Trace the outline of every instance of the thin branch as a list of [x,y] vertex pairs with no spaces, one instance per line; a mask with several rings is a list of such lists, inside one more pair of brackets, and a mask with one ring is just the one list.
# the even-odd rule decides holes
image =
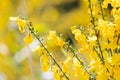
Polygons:
[[[66,45],[69,50],[70,48],[71,53],[72,51],[73,57],[74,57],[79,61],[80,65],[85,66],[84,63],[85,62],[82,62],[78,56],[73,49],[71,45],[70,46],[68,42],[68,45],[66,42],[65,46]],[[85,70],[89,75],[90,73],[86,68]]]
[[68,80],[69,80],[69,78],[65,73],[57,62],[54,58],[50,53],[46,47],[44,45],[37,34],[34,32],[34,27],[33,29],[32,24],[31,22],[29,26],[28,24],[28,27],[31,32],[34,36],[39,42],[41,45],[45,50],[53,61],[54,61],[55,65],[57,65],[57,66],[60,70],[65,78]]
[[101,15],[103,20],[105,20],[105,17],[103,11],[102,4],[102,0],[98,0],[99,2],[100,7],[101,11]]
[[96,34],[98,34],[96,29],[94,28],[96,27],[95,23],[95,19],[93,15],[92,7],[91,4],[91,0],[88,0],[89,4],[89,6],[91,17],[92,21],[91,21],[94,27],[93,29],[94,29],[96,37],[97,37],[97,40],[96,41],[98,45],[98,49],[99,47],[101,57],[98,57],[103,59],[100,59],[104,65],[104,58],[102,52],[101,46],[99,40],[99,36]]

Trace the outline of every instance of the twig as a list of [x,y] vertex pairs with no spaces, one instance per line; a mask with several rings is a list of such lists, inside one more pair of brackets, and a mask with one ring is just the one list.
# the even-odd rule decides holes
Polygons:
[[28,23],[28,27],[30,31],[39,42],[41,45],[43,47],[50,57],[54,62],[60,70],[65,78],[68,80],[69,80],[69,78],[65,73],[57,62],[54,58],[50,53],[46,47],[44,45],[39,38],[39,37],[34,31],[34,27],[33,29],[32,24],[31,21],[29,25]]
[[105,19],[102,6],[102,0],[98,0],[99,2],[100,7],[101,11],[101,15],[103,20],[105,20]]
[[96,41],[98,45],[98,49],[99,47],[101,57],[98,57],[102,59],[100,59],[104,65],[104,58],[102,52],[101,46],[99,40],[99,36],[97,34],[97,30],[94,28],[96,27],[95,22],[95,18],[94,18],[92,9],[91,4],[91,0],[88,0],[89,4],[89,6],[91,17],[92,21],[91,21],[94,27],[93,29],[94,29],[96,37],[97,37],[97,40]]

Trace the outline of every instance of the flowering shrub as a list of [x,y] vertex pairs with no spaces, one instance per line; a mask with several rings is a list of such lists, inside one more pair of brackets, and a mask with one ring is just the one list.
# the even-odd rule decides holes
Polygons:
[[[23,18],[19,17],[11,17],[12,20],[16,20],[17,23],[19,27],[20,32],[24,33],[26,30],[27,28],[29,31],[28,35],[24,38],[25,43],[28,44],[32,43],[35,37],[39,42],[41,44],[39,45],[38,52],[40,56],[42,71],[49,71],[47,70],[54,72],[55,80],[71,80],[75,79],[82,80],[120,80],[120,75],[119,77],[120,69],[120,25],[120,1],[118,0],[103,0],[105,1],[99,0],[85,0],[88,4],[89,9],[88,11],[91,17],[91,20],[87,27],[77,26],[72,26],[71,28],[71,32],[72,32],[79,47],[78,51],[77,49],[76,51],[72,45],[69,41],[65,40],[64,36],[63,35],[58,33],[55,31],[50,31],[48,36],[47,38],[48,40],[52,40],[56,45],[60,47],[63,52],[64,53],[69,54],[66,56],[66,60],[59,64],[54,57],[51,52],[50,53],[47,47],[46,48],[47,45],[41,40],[39,35],[34,28],[34,24]],[[105,13],[108,7],[108,4],[112,6],[110,18],[106,18]],[[86,58],[87,62],[82,58],[78,55],[81,54],[83,54],[85,58]],[[84,54],[87,54],[87,56],[85,55]]]

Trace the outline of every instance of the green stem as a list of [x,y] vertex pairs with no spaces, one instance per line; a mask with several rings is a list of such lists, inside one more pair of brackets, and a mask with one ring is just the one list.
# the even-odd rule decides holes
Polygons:
[[[97,54],[99,58],[102,59],[100,55],[96,49],[95,48],[94,46],[93,48]],[[103,60],[101,60],[101,61],[102,61]]]
[[118,44],[116,45],[119,45],[120,35],[119,33],[118,38],[116,43]]
[[80,63],[83,67],[84,66],[83,62],[80,60],[78,56],[75,52],[70,46],[69,44],[68,47],[76,58]]
[[110,55],[110,58],[112,56],[112,52],[111,48],[109,49],[108,50],[108,51]]
[[64,72],[60,66],[54,58],[50,53],[48,50],[41,41],[37,35],[34,31],[33,29],[35,29],[33,27],[31,28],[30,29],[31,25],[28,25],[28,27],[31,32],[39,42],[41,45],[43,47],[50,57],[54,62],[60,70],[65,78],[68,80],[69,80],[69,78]]
[[[90,11],[92,22],[92,23],[94,27],[93,28],[95,32],[95,34],[97,38],[96,42],[97,42],[100,53],[100,56],[102,57],[98,57],[102,59],[100,59],[104,65],[104,58],[102,52],[101,46],[99,40],[99,36],[97,34],[97,30],[94,28],[96,27],[95,23],[95,19],[93,15],[92,7],[91,4],[91,0],[88,0],[89,4]],[[98,54],[98,56],[99,56],[99,55]]]
[[98,0],[99,2],[101,13],[102,19],[105,20],[105,19],[102,6],[102,0]]
[[[80,63],[82,66],[86,66],[84,64],[80,59],[73,49],[68,43],[67,45],[69,49],[70,49],[74,56]],[[85,71],[89,74],[90,74],[88,70],[86,68]]]

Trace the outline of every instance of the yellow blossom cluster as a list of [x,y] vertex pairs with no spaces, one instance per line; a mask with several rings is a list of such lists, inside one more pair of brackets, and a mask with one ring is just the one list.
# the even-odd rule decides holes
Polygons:
[[103,4],[103,8],[107,8],[109,3],[110,5],[111,3],[112,7],[120,7],[120,0],[104,0]]
[[24,42],[27,44],[29,44],[33,42],[33,40],[34,40],[32,35],[30,34],[26,36],[25,35]]
[[[70,44],[61,37],[59,35],[58,36],[56,31],[50,31],[48,36],[48,40],[52,40],[58,46],[62,49],[65,49],[67,54],[71,54],[72,57],[66,57],[66,60],[65,60],[59,64],[54,57],[53,54],[50,53],[46,46],[39,38],[40,37],[34,30],[31,23],[25,20],[18,17],[16,19],[19,29],[22,33],[25,32],[25,27],[27,26],[30,32],[24,39],[25,43],[29,44],[32,43],[33,39],[33,35],[40,43],[40,47],[38,48],[38,52],[40,55],[40,62],[42,67],[42,71],[50,71],[54,72],[55,80],[120,80],[120,75],[119,77],[120,69],[120,1],[118,0],[88,0],[89,13],[91,17],[91,21],[86,28],[78,26],[73,26],[71,27],[71,31],[74,36],[77,43],[79,49],[77,50]],[[108,5],[109,3],[113,8],[109,11],[111,11],[111,19],[109,20],[107,20],[104,14],[104,10],[107,9]],[[84,58],[80,58],[82,54]]]
[[23,33],[25,32],[25,27],[26,29],[27,24],[26,20],[22,19],[19,17],[10,17],[10,20],[16,21],[18,25],[20,32]]
[[48,39],[52,39],[58,46],[63,47],[63,46],[65,43],[61,38],[57,36],[56,31],[50,31],[49,34]]

